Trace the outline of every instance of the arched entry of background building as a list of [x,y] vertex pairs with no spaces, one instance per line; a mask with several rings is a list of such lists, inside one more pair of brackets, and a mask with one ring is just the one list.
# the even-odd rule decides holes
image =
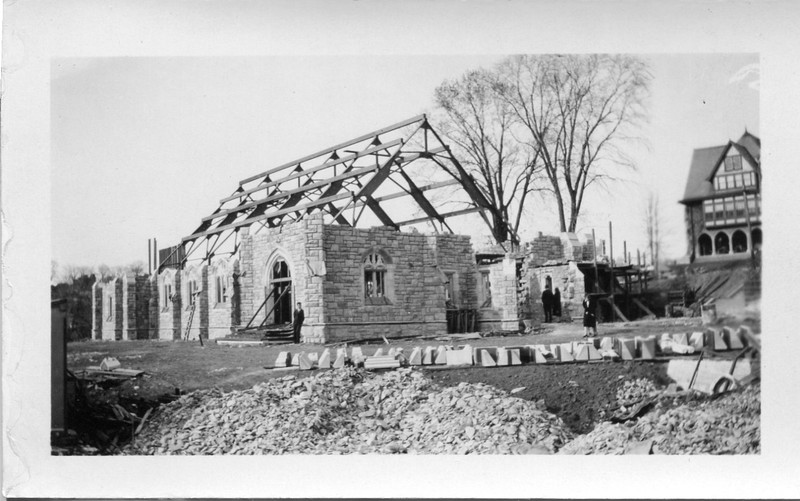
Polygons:
[[271,296],[271,304],[266,305],[269,307],[275,306],[272,310],[272,323],[277,324],[282,324],[292,322],[292,293],[291,288],[292,282],[290,270],[287,262],[282,257],[278,257],[273,263],[270,269],[268,283],[265,289],[265,297]]

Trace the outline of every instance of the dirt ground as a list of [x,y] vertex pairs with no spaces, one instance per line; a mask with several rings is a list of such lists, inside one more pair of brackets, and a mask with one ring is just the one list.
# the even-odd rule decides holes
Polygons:
[[[196,341],[183,342],[129,341],[120,342],[91,341],[68,344],[68,368],[77,373],[87,366],[96,366],[106,357],[116,357],[124,368],[145,370],[146,374],[136,379],[92,388],[92,398],[101,402],[119,403],[140,415],[166,396],[214,387],[226,391],[245,389],[271,378],[286,375],[286,370],[269,370],[280,351],[300,352],[322,352],[323,346],[293,345],[258,347],[229,347],[206,341],[203,347]],[[601,362],[577,364],[541,365],[489,368],[425,368],[427,375],[441,385],[456,385],[461,382],[484,383],[509,391],[516,390],[514,396],[529,400],[542,400],[550,411],[560,416],[574,433],[586,433],[614,407],[616,392],[624,381],[647,377],[660,387],[668,384],[665,361],[635,361],[631,362]],[[485,346],[515,346],[566,342],[581,339],[582,328],[579,323],[547,324],[535,334],[497,336],[465,340],[414,339],[384,344],[360,345],[367,356],[379,348],[403,347],[407,354],[416,346],[458,345]],[[700,319],[666,319],[600,325],[598,334],[625,337],[653,334],[689,332],[700,329]]]

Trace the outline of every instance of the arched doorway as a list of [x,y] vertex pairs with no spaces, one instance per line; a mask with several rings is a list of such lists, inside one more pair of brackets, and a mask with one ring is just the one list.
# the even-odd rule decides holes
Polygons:
[[746,252],[748,247],[746,234],[740,230],[736,230],[732,236],[732,248],[734,253],[741,253]]
[[704,233],[698,238],[698,242],[699,252],[700,256],[707,256],[712,254],[712,241],[710,236]]
[[716,250],[716,254],[728,254],[730,251],[730,246],[728,234],[724,232],[719,232],[715,237],[714,242],[714,246]]
[[291,290],[292,280],[289,265],[283,257],[279,257],[275,259],[270,267],[268,283],[265,292],[265,296],[269,298],[267,306],[269,311],[272,310],[272,323],[277,324],[283,324],[292,322],[292,294]]

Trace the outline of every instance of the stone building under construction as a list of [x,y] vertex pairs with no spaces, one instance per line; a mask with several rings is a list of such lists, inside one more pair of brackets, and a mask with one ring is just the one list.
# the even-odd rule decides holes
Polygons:
[[244,331],[280,333],[292,319],[294,303],[301,302],[305,312],[301,342],[320,343],[351,339],[436,334],[459,331],[517,330],[522,319],[536,318],[536,298],[546,283],[562,289],[566,304],[579,304],[588,288],[579,264],[595,253],[592,242],[580,243],[574,235],[536,238],[527,248],[476,252],[470,237],[454,234],[447,222],[456,217],[477,212],[491,228],[493,222],[484,213],[490,204],[425,117],[421,115],[241,180],[238,187],[178,245],[159,251],[154,274],[125,276],[93,286],[93,339],[149,339],[170,340],[223,337]]

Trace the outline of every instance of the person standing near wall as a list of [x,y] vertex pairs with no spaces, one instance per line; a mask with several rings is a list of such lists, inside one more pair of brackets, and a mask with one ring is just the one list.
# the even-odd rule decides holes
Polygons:
[[302,325],[304,321],[304,310],[302,309],[302,305],[299,301],[294,312],[293,325],[294,343],[300,343],[301,335],[300,337],[301,329]]
[[[587,294],[583,300],[584,314],[583,318],[584,332],[583,338],[587,338],[597,336],[596,321],[596,302],[594,296]],[[591,328],[591,334],[589,333]]]
[[553,296],[552,292],[549,285],[547,285],[544,290],[541,297],[545,315],[544,323],[548,323],[552,322]]

